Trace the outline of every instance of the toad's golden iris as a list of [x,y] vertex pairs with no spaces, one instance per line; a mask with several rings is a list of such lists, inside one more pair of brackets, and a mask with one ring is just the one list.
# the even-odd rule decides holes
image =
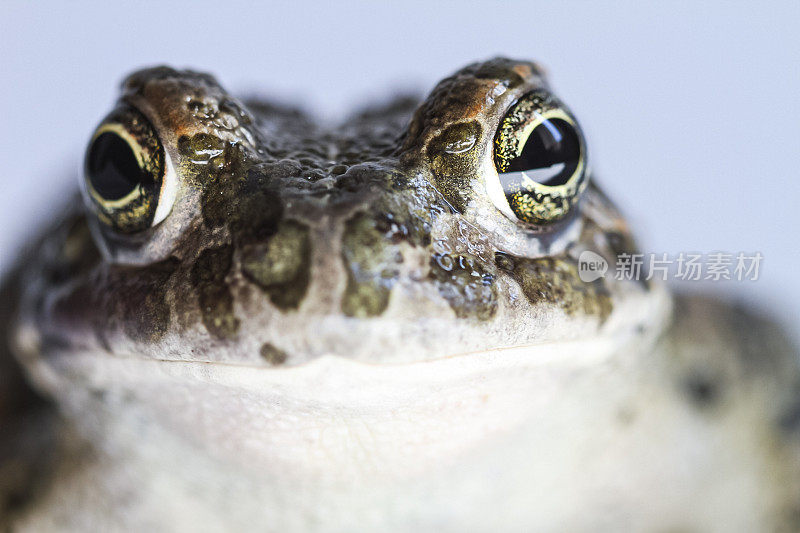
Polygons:
[[564,219],[577,203],[587,183],[585,144],[578,124],[561,103],[543,89],[525,94],[509,111],[502,120],[494,141],[494,160],[497,173],[487,176],[487,187],[494,202],[499,210],[514,220],[537,225],[546,225]]

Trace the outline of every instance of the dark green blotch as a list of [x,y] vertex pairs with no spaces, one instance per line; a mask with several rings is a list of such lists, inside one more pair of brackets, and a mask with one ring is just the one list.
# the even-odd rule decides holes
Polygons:
[[264,360],[273,365],[280,365],[286,362],[287,358],[286,352],[269,343],[264,343],[260,350],[260,355]]
[[436,281],[439,292],[449,303],[458,318],[476,318],[480,320],[488,320],[495,315],[497,308],[497,293],[495,283],[495,275],[487,270],[479,259],[470,255],[462,255],[440,254],[436,253],[431,257],[431,277]]
[[[204,134],[199,134],[187,139],[183,136],[179,142],[179,149],[181,149],[181,140],[185,139],[183,148],[187,153],[183,155],[195,164],[191,166],[194,172],[194,179],[201,187],[201,212],[206,225],[213,228],[222,226],[234,219],[241,219],[246,181],[248,162],[245,151],[240,145],[224,142],[215,137]],[[202,162],[202,157],[217,153],[205,163]],[[209,153],[203,154],[206,149]]]
[[191,275],[192,283],[197,291],[199,304],[204,325],[211,334],[219,338],[229,338],[237,333],[240,323],[233,310],[233,297],[225,279],[232,266],[233,248],[230,244],[203,250],[192,267]]
[[517,282],[528,300],[533,304],[550,303],[559,307],[569,314],[583,313],[599,316],[601,321],[605,320],[611,312],[613,305],[603,277],[588,284],[580,280],[576,260],[565,256],[535,258],[513,257],[503,253],[495,255],[495,261],[499,267],[507,271],[511,268],[511,275]]
[[241,145],[227,142],[209,134],[198,134],[191,137],[184,136],[179,139],[179,149],[186,159],[193,163],[194,179],[202,186],[201,201],[201,210],[205,224],[212,228],[227,225],[236,244],[249,243],[265,239],[275,233],[283,213],[282,203],[270,182],[271,169],[255,164]]
[[429,154],[442,154],[455,155],[467,153],[475,147],[479,140],[481,130],[481,126],[475,121],[461,122],[450,125],[443,130],[430,141],[428,148]]
[[513,272],[516,266],[513,256],[504,252],[495,252],[495,262],[498,267],[502,270],[509,272]]
[[370,317],[379,315],[385,311],[388,306],[391,291],[399,275],[397,265],[403,261],[398,245],[392,242],[393,235],[384,233],[380,227],[387,225],[382,216],[380,223],[367,214],[358,214],[346,222],[342,243],[342,256],[347,273],[347,283],[341,304],[344,315],[355,317]]
[[201,187],[201,211],[205,224],[211,227],[222,226],[230,213],[231,200],[235,198],[240,185],[235,172],[240,169],[244,154],[239,146],[230,144],[215,136],[203,132],[192,136],[183,135],[178,140],[178,150],[190,170],[191,180]]
[[251,168],[245,173],[245,177],[231,202],[232,206],[228,219],[228,224],[234,239],[239,243],[249,243],[257,241],[263,241],[277,232],[283,215],[283,205],[277,192],[271,187],[269,175],[263,172],[263,169]]
[[181,136],[178,140],[178,149],[181,155],[190,162],[199,165],[209,165],[213,170],[218,170],[225,164],[225,154],[226,142],[214,135],[203,133],[199,133],[190,137],[185,135]]
[[310,260],[311,250],[308,226],[292,221],[285,221],[275,234],[265,241],[247,245],[242,248],[242,270],[245,276],[266,292],[273,304],[282,309],[295,309],[299,306],[306,294],[310,278]]
[[453,124],[447,127],[435,136],[429,143],[427,152],[429,157],[436,187],[448,201],[459,211],[463,211],[469,200],[470,184],[471,177],[476,175],[480,164],[480,155],[476,149],[479,144],[481,133],[481,126],[474,121]]

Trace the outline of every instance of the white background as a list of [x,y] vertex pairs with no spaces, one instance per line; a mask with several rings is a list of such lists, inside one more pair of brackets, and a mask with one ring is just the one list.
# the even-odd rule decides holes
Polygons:
[[[598,180],[629,215],[644,250],[656,252],[760,251],[764,256],[760,281],[703,285],[771,311],[800,339],[800,255],[797,235],[800,219],[800,2],[590,2],[433,1],[421,3],[329,2],[241,3],[237,2],[31,3],[3,0],[0,16],[0,154],[2,158],[0,208],[0,265],[6,268],[39,219],[46,218],[77,180],[77,169],[87,137],[114,100],[120,77],[136,67],[160,63],[211,71],[233,92],[259,92],[302,104],[328,119],[341,118],[348,110],[401,89],[427,90],[439,79],[469,62],[499,54],[538,60],[548,68],[554,88],[578,116],[586,132]],[[701,288],[685,281],[683,288]]]

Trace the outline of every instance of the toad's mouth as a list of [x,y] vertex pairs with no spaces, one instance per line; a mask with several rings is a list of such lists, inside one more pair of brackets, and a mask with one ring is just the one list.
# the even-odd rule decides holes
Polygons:
[[35,330],[23,327],[18,330],[16,342],[20,359],[45,390],[73,390],[77,388],[90,390],[137,390],[175,381],[209,382],[256,391],[266,391],[292,383],[311,394],[320,386],[315,381],[337,380],[333,375],[350,376],[352,383],[338,385],[356,388],[391,387],[426,379],[443,383],[460,375],[490,373],[502,368],[531,368],[546,367],[555,362],[573,361],[577,366],[594,364],[621,350],[628,343],[653,344],[670,321],[672,302],[665,288],[657,286],[648,295],[646,301],[637,299],[618,309],[601,330],[570,338],[503,345],[477,350],[441,350],[426,359],[398,348],[396,357],[351,357],[348,353],[323,352],[296,361],[278,361],[261,358],[201,360],[189,352],[163,354],[117,351],[53,342],[42,342]]
[[210,383],[257,393],[271,393],[277,390],[292,391],[292,396],[312,398],[319,394],[359,397],[363,394],[378,394],[424,384],[434,389],[447,383],[519,369],[547,368],[554,364],[562,365],[568,360],[575,368],[598,364],[619,350],[627,342],[654,342],[657,336],[655,331],[642,334],[607,336],[496,348],[482,351],[448,354],[435,359],[400,363],[376,363],[355,360],[332,354],[323,355],[300,365],[281,367],[243,363],[148,358],[132,354],[111,356],[97,351],[53,354],[30,365],[36,382],[55,392],[62,389],[75,391],[77,386],[88,391],[105,391],[141,394],[145,391],[174,383],[195,384]]

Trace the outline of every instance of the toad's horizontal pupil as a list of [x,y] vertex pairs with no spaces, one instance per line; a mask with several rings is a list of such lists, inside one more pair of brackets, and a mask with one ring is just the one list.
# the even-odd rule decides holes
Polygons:
[[507,172],[524,172],[531,179],[543,185],[550,186],[556,186],[566,184],[577,168],[581,157],[581,149],[578,134],[573,126],[563,119],[544,119],[531,133],[520,155],[510,162]]
[[86,163],[88,176],[95,191],[103,198],[107,200],[118,200],[129,194],[140,184],[146,185],[153,180],[140,166],[129,144],[117,134],[109,132],[104,132],[95,139],[88,152]]

